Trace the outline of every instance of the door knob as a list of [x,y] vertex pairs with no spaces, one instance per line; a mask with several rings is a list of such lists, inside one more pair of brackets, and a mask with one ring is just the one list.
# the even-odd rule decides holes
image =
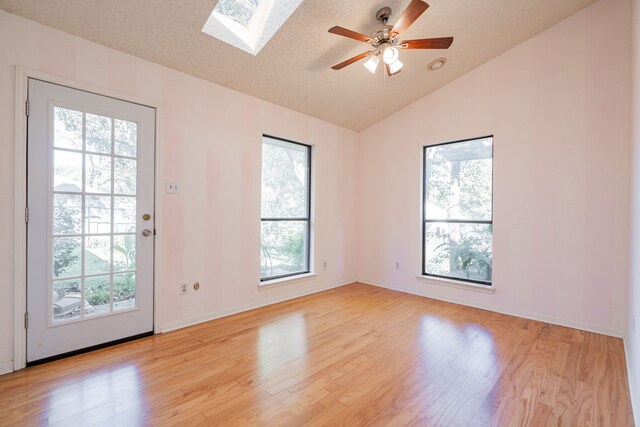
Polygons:
[[142,235],[146,237],[150,236],[152,233],[153,232],[149,229],[145,229],[142,231]]

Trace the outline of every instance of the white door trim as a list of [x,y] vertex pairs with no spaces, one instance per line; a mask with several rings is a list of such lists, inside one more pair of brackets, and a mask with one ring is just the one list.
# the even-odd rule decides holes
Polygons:
[[[26,367],[26,330],[24,326],[24,314],[27,309],[26,294],[27,290],[26,271],[27,266],[26,249],[26,228],[25,216],[27,176],[27,118],[25,113],[28,90],[28,79],[32,78],[60,85],[151,107],[156,109],[155,126],[155,225],[157,236],[162,236],[163,191],[162,180],[162,139],[161,127],[162,107],[160,102],[129,95],[101,87],[76,81],[16,65],[15,72],[15,110],[14,125],[15,148],[14,239],[14,351],[13,370],[18,370]],[[161,258],[163,252],[162,238],[156,238],[154,248],[154,333],[160,333],[161,282],[162,278],[158,267],[163,264]]]

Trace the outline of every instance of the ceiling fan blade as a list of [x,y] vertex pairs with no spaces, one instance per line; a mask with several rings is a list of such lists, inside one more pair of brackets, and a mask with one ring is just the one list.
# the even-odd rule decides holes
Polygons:
[[327,30],[331,33],[339,35],[360,41],[368,43],[372,42],[371,38],[367,36],[347,29],[339,26],[335,26]]
[[399,34],[406,30],[426,11],[429,6],[427,3],[421,0],[412,0],[408,7],[406,9],[393,27],[392,32]]
[[390,77],[399,74],[402,70],[400,69],[394,73],[392,75],[390,67],[388,64],[385,64],[385,66],[387,74]]
[[335,70],[339,70],[347,66],[364,58],[368,56],[373,52],[369,51],[368,51],[347,60],[332,67],[331,68]]
[[402,41],[398,47],[404,49],[448,49],[451,45],[453,41],[453,37],[444,37],[442,38],[419,39],[413,40],[408,40]]

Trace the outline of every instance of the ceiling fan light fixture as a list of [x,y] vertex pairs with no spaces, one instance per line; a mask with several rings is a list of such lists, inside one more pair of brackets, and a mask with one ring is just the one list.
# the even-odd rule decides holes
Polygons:
[[397,60],[391,64],[387,64],[389,65],[389,70],[391,75],[393,75],[397,73],[402,69],[403,65],[403,63],[399,60]]
[[[400,38],[401,34],[411,26],[430,6],[423,0],[410,0],[410,3],[393,26],[387,24],[391,11],[389,7],[382,8],[377,12],[376,17],[382,24],[376,32],[369,36],[338,26],[331,27],[327,32],[368,44],[374,49],[366,51],[331,67],[334,70],[339,70],[363,59],[367,59],[364,67],[374,75],[381,58],[386,74],[390,77],[400,72],[404,65],[399,59],[399,49],[448,49],[454,41],[453,37],[444,37],[421,39],[404,40]],[[441,58],[441,62],[430,64],[430,70],[436,70],[444,65],[447,59]],[[227,1],[249,1],[247,0],[223,0]],[[262,0],[250,0],[254,1],[264,1]]]
[[378,56],[376,55],[372,55],[369,60],[364,63],[365,68],[370,72],[373,74],[375,74],[378,65],[380,61]]
[[386,64],[390,65],[398,61],[399,56],[399,52],[397,48],[392,46],[388,46],[390,47],[385,48],[383,52],[383,59]]

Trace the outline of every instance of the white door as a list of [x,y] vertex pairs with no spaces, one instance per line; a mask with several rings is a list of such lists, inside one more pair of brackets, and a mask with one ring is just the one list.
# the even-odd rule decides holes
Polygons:
[[28,126],[28,208],[27,307],[28,311],[27,346],[27,363],[150,332],[153,328],[154,165],[155,109],[149,107],[37,80],[30,79],[28,90],[29,105]]

